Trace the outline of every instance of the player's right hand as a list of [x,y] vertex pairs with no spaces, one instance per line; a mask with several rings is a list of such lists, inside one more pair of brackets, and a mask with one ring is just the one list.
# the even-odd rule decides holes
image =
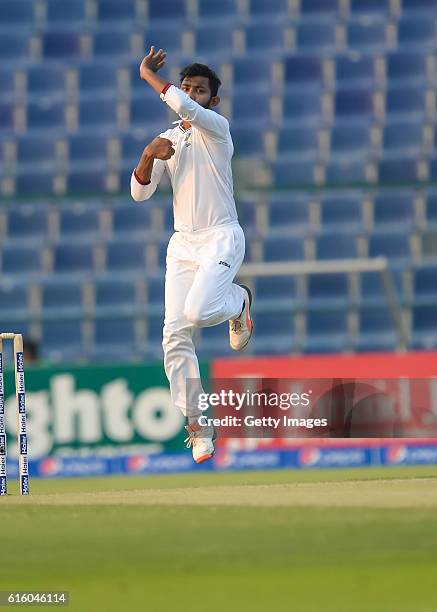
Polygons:
[[167,160],[173,156],[175,152],[172,142],[166,138],[156,137],[147,147],[148,152],[152,154],[156,159]]

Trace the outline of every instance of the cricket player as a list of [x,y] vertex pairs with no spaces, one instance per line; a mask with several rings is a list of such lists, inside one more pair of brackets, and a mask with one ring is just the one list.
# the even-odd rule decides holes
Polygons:
[[[192,64],[183,69],[179,88],[156,74],[166,61],[166,51],[152,47],[140,66],[140,76],[180,118],[173,127],[162,133],[146,146],[139,162],[131,177],[131,195],[135,201],[143,201],[152,197],[165,169],[169,175],[173,191],[174,233],[169,241],[166,260],[165,291],[165,314],[163,334],[164,368],[169,381],[172,401],[187,419],[188,437],[185,441],[197,464],[212,458],[214,451],[215,431],[213,427],[201,426],[198,421],[202,413],[196,399],[202,390],[198,362],[192,337],[195,327],[207,327],[229,321],[230,347],[238,352],[245,347],[252,336],[253,324],[250,313],[252,298],[249,288],[232,283],[244,259],[245,241],[243,230],[239,224],[234,200],[231,162],[233,147],[228,121],[211,109],[219,104],[218,88],[222,84],[216,74],[206,65]],[[191,379],[189,390],[186,384],[187,379]]]

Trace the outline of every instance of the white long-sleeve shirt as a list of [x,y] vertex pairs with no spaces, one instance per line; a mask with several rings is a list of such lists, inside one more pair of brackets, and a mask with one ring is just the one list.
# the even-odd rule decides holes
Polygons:
[[180,89],[172,85],[160,96],[183,120],[190,122],[191,128],[185,131],[179,121],[177,126],[159,135],[172,141],[175,153],[167,162],[155,158],[150,183],[143,185],[138,181],[133,172],[131,180],[131,193],[134,200],[141,201],[149,199],[155,191],[165,169],[169,175],[173,191],[174,227],[176,231],[196,231],[237,222],[237,215],[233,192],[233,182],[231,164],[234,149],[227,119],[213,111],[202,107]]

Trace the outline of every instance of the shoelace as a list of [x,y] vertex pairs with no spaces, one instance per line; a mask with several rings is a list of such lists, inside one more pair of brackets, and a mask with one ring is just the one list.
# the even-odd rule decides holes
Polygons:
[[231,330],[236,333],[237,333],[241,332],[242,328],[242,325],[240,320],[238,319],[236,319],[231,321]]
[[188,433],[188,437],[184,440],[184,444],[185,444],[187,449],[191,448],[194,444],[194,442],[196,438],[196,431],[189,431],[187,428]]

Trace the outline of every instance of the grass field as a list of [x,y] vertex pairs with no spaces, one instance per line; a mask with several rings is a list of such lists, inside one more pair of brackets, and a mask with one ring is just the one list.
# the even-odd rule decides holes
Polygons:
[[191,611],[232,611],[293,610],[297,612],[432,611],[437,610],[437,467],[294,472],[290,471],[160,476],[70,480],[31,481],[32,495],[26,500],[14,495],[0,501],[2,558],[0,590],[69,590],[71,599],[69,609],[121,611],[187,609]]

